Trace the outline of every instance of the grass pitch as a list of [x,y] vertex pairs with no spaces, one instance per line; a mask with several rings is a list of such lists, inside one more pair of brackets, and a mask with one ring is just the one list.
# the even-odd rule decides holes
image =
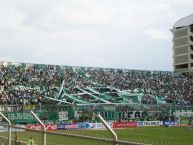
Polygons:
[[[119,140],[123,140],[141,143],[143,143],[155,145],[193,145],[193,130],[188,132],[187,127],[140,127],[138,128],[118,129],[114,130],[117,134]],[[47,134],[47,145],[110,145],[110,143],[106,143],[98,141],[94,141],[82,139],[71,137],[67,137]],[[111,138],[111,135],[105,130],[73,130],[69,131],[60,131],[64,133],[83,135],[95,137]],[[42,134],[38,133],[35,133],[28,131],[24,132],[19,132],[19,140],[26,141],[27,141],[30,136],[34,137],[35,142],[37,145],[41,145],[42,143]],[[2,134],[1,132],[1,135],[5,136],[8,135],[4,133]],[[13,134],[12,136],[14,140],[14,133],[12,133]]]

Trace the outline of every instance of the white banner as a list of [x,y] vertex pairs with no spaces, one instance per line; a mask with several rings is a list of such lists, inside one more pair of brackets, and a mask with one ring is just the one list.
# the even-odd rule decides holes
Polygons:
[[[2,126],[0,126],[0,132],[8,132],[8,127]],[[25,131],[24,129],[12,128],[11,129],[12,132],[16,132]],[[25,128],[25,125],[16,125],[16,126]]]
[[[105,128],[105,126],[101,123],[91,123],[93,124],[93,128]],[[113,123],[111,122],[107,122],[107,124],[111,127],[113,127]]]
[[61,111],[63,112],[58,112],[59,119],[60,121],[64,120],[68,120],[68,112],[66,111]]
[[137,124],[137,126],[160,126],[161,124],[161,122],[159,121],[138,121]]

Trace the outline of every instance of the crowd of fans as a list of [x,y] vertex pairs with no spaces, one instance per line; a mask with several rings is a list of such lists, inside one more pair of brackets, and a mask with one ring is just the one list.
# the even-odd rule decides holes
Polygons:
[[50,101],[44,97],[47,96],[53,98],[58,94],[61,84],[64,79],[64,90],[69,94],[73,94],[76,98],[76,94],[79,93],[77,88],[81,88],[83,89],[88,87],[105,86],[109,88],[115,88],[121,91],[136,94],[142,94],[143,96],[140,101],[140,103],[147,104],[158,104],[158,97],[162,97],[163,101],[167,103],[182,104],[193,104],[193,80],[191,77],[178,73],[162,71],[150,71],[115,69],[105,69],[99,68],[79,67],[61,66],[51,65],[27,64],[22,64],[0,63],[0,104],[41,104],[52,103],[55,101]]
[[39,67],[39,65],[32,65],[26,66],[25,64],[21,65],[8,65],[2,64],[0,67],[0,104],[20,104],[24,105],[31,104],[37,104],[46,103],[44,97],[45,96],[53,96],[56,94],[61,83],[61,79],[59,71],[56,70],[54,66],[49,66],[51,65]]
[[163,102],[178,104],[182,103],[185,104],[193,104],[193,79],[189,76],[178,73],[162,71],[150,71],[130,70],[112,69],[90,68],[77,68],[72,69],[66,68],[65,76],[71,76],[66,78],[70,78],[70,81],[66,80],[65,84],[68,85],[74,84],[73,85],[71,90],[72,92],[74,87],[91,87],[97,84],[107,86],[118,89],[133,93],[143,94],[143,99],[142,97],[141,103],[148,104],[154,104],[158,103],[157,101],[157,97],[161,97],[164,99]]

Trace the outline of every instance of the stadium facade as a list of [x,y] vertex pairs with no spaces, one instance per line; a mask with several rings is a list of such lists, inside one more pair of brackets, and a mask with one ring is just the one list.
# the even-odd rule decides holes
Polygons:
[[188,16],[187,16],[178,20],[174,25],[172,30],[173,36],[173,61],[174,71],[178,72],[182,72],[191,75],[193,74],[193,14]]

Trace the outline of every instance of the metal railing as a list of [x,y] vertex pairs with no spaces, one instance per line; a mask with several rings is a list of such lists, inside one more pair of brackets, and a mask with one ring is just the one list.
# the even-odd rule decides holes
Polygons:
[[[80,135],[67,133],[55,132],[48,131],[44,131],[47,135],[49,134],[50,135],[54,135],[64,137],[75,138],[85,140],[91,141],[95,141],[95,142],[97,141],[105,143],[108,143],[112,145],[118,144],[121,145],[144,145],[146,144],[132,142],[119,140],[110,139],[97,137],[93,137],[84,135]],[[38,130],[26,128],[12,125],[10,126],[11,128],[24,129],[22,130],[37,132],[42,133],[43,131],[43,130]],[[6,127],[9,125],[1,124],[0,125],[0,126],[4,126]],[[79,144],[81,143],[76,143]]]
[[[9,131],[9,134],[7,138],[5,137],[0,137],[0,143],[4,145],[14,145],[13,141],[11,138],[11,130],[10,128],[22,129],[26,131],[29,131],[41,133],[43,134],[42,138],[42,142],[41,145],[50,145],[50,143],[47,143],[46,140],[46,134],[49,135],[54,135],[58,137],[59,136],[71,139],[74,141],[76,141],[77,139],[76,145],[81,145],[81,142],[81,141],[85,141],[89,142],[89,145],[100,145],[98,144],[107,145],[105,144],[110,145],[145,145],[147,144],[133,142],[118,140],[116,133],[112,130],[112,129],[99,114],[98,117],[100,121],[101,119],[101,121],[107,130],[111,133],[112,137],[113,138],[111,138],[95,137],[91,136],[74,134],[68,133],[55,132],[47,131],[46,130],[45,126],[41,121],[35,114],[36,113],[31,112],[31,113],[38,121],[42,125],[43,129],[39,130],[32,129],[18,126],[12,125],[9,122],[8,126],[7,124],[0,124],[0,126],[8,127]],[[64,138],[64,144],[66,144],[70,145],[70,144],[74,145],[74,143],[67,142]],[[27,143],[20,141],[19,141],[19,144],[17,145],[23,145]],[[1,117],[2,115],[2,113],[0,113]],[[83,145],[85,145],[85,143],[82,144]],[[6,118],[4,115],[3,116]],[[52,144],[55,145],[57,144]],[[8,120],[7,121],[8,123]]]
[[[33,111],[40,110],[51,111],[55,110],[56,111],[67,111],[69,107],[70,108],[74,108],[78,111],[81,110],[80,105],[72,106],[74,105],[57,105],[59,106],[51,105],[0,105],[0,112],[9,112],[22,111],[26,111],[35,110]],[[193,106],[191,105],[187,105],[167,104],[143,104],[146,106],[152,111],[162,111],[164,107],[165,108],[171,108],[172,105],[173,107],[173,109],[180,110],[188,110],[186,109],[192,110],[193,108]],[[136,104],[132,103],[125,103],[125,105],[135,106],[134,105]],[[96,103],[98,104],[93,104],[96,105],[109,106],[108,104],[100,104]],[[124,105],[122,102],[120,105]],[[89,104],[85,105],[88,106],[88,105]]]
[[8,137],[9,141],[8,139],[8,145],[11,145],[11,129],[10,125],[11,127],[11,122],[9,121],[7,117],[5,117],[3,113],[0,112],[0,116],[1,116],[5,119],[8,124]]
[[42,139],[43,145],[46,145],[46,132],[45,134],[46,129],[45,125],[43,123],[37,116],[33,111],[29,112],[33,115],[36,120],[40,123],[43,128],[42,137],[43,135]]
[[117,137],[116,133],[112,130],[112,129],[102,117],[99,113],[97,116],[102,122],[105,127],[112,135],[114,142],[115,142],[114,145],[116,145]]

